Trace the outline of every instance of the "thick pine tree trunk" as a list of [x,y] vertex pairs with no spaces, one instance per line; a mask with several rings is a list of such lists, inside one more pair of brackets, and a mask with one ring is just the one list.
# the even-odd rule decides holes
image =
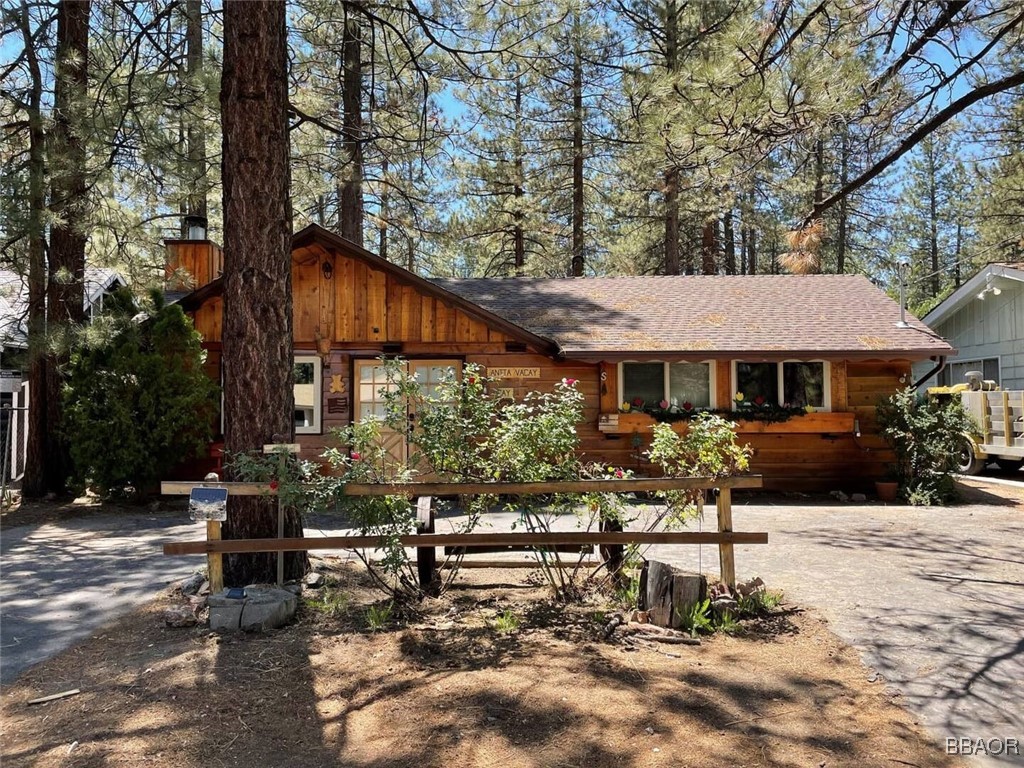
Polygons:
[[515,276],[523,276],[525,272],[525,258],[526,254],[524,221],[525,221],[524,203],[525,191],[525,166],[520,138],[522,137],[521,127],[523,104],[523,96],[521,79],[517,75],[515,83],[514,107],[517,127],[516,132],[516,153],[514,161],[513,202],[513,264]]
[[704,222],[701,233],[702,274],[707,275],[712,275],[717,274],[717,252],[718,248],[717,225],[716,219],[710,218]]
[[85,158],[81,137],[72,124],[71,112],[76,98],[87,89],[90,0],[62,0],[58,7],[57,44],[57,71],[55,80],[54,123],[50,139],[53,169],[51,207],[57,218],[51,229],[49,255],[49,279],[47,289],[47,329],[50,336],[65,340],[58,343],[59,352],[50,351],[46,358],[46,389],[47,433],[45,443],[46,481],[47,491],[63,493],[71,468],[69,447],[63,437],[61,400],[62,368],[67,362],[67,336],[84,322],[84,281],[86,238],[84,219],[86,199]]
[[[286,9],[284,1],[247,2],[236,1],[224,3],[224,61],[221,88],[223,135],[223,181],[225,233],[223,356],[225,412],[225,450],[230,454],[260,451],[265,443],[292,441],[294,429],[292,379],[291,212],[289,200],[289,151],[287,121]],[[230,539],[275,537],[277,533],[276,500],[257,497],[231,497],[223,536]],[[231,587],[276,579],[276,554],[226,556],[225,583]],[[300,578],[305,566],[305,555],[291,554],[286,559],[286,578]],[[287,512],[285,536],[302,536],[302,524],[297,510]]]
[[32,37],[28,6],[23,3],[21,18],[22,31],[31,80],[28,111],[29,141],[28,284],[27,332],[28,336],[28,377],[30,397],[25,472],[22,488],[24,497],[35,498],[44,495],[48,489],[47,466],[45,450],[48,425],[45,395],[47,388],[45,295],[46,293],[46,267],[43,216],[45,209],[45,177],[44,134],[41,110],[43,84],[40,67]]

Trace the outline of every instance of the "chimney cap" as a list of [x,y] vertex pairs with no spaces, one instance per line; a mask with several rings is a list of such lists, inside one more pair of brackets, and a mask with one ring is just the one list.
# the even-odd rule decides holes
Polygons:
[[186,233],[186,239],[191,240],[207,240],[208,221],[206,216],[195,214],[186,214],[183,219],[184,229]]

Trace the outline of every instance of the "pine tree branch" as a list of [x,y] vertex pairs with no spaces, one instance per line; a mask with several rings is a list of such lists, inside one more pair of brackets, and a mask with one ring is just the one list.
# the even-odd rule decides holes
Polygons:
[[805,227],[845,197],[853,193],[878,176],[916,146],[924,139],[951,119],[982,99],[1001,93],[1024,84],[1024,71],[1019,71],[1001,79],[978,87],[948,105],[922,124],[902,141],[897,147],[874,164],[869,169],[824,200],[814,206],[811,212],[802,222]]

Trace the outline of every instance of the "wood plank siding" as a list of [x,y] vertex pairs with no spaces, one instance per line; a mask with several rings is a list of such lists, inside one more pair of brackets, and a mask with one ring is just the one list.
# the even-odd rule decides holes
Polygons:
[[[550,350],[500,319],[396,269],[368,259],[353,248],[352,255],[330,244],[312,241],[293,252],[294,342],[298,354],[318,354],[323,359],[321,433],[296,435],[304,458],[315,458],[331,443],[330,430],[347,425],[353,417],[353,377],[357,361],[373,359],[386,352],[412,359],[454,360],[481,365],[486,369],[539,369],[538,377],[502,379],[493,386],[510,390],[517,400],[532,390],[549,391],[564,378],[576,379],[587,404],[578,432],[585,460],[630,468],[641,474],[657,474],[642,456],[650,441],[650,424],[616,432],[599,429],[600,414],[618,414],[618,363],[628,355],[610,355],[602,363],[556,359]],[[869,362],[829,360],[831,413],[848,415],[843,418],[796,417],[782,424],[739,423],[740,440],[754,448],[751,470],[764,475],[764,488],[790,491],[867,490],[873,480],[883,476],[893,457],[878,434],[875,412],[878,401],[905,386],[912,376],[910,361]],[[192,314],[210,352],[206,365],[210,375],[219,378],[222,302],[218,296],[210,296]],[[178,265],[187,263],[213,277],[219,269],[215,255],[180,243],[175,250]],[[733,402],[731,361],[715,361],[715,398],[720,405]],[[855,419],[862,435],[854,435]]]

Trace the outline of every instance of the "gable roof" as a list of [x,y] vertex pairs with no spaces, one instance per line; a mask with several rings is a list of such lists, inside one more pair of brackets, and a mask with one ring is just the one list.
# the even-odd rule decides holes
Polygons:
[[[549,354],[587,359],[627,355],[663,357],[667,354],[696,359],[733,358],[921,359],[952,354],[953,347],[908,313],[906,329],[898,327],[900,307],[865,277],[857,275],[656,276],[584,278],[425,279],[314,223],[293,235],[292,249],[318,244],[356,258],[462,310],[505,333]],[[222,277],[179,299],[186,309],[194,309],[223,290]]]
[[[27,276],[5,269],[0,271],[0,344],[9,347],[27,347],[28,288]],[[108,291],[119,285],[127,285],[124,279],[116,270],[86,265],[84,273],[84,307],[87,311],[101,300]]]
[[438,279],[433,282],[536,334],[556,341],[568,356],[593,358],[608,353],[664,356],[667,352],[695,358],[746,358],[815,357],[853,359],[884,358],[920,359],[952,353],[952,347],[913,316],[907,315],[908,328],[899,328],[900,307],[866,278],[858,275],[758,275],[750,276],[656,276],[601,278]]
[[981,269],[925,316],[924,321],[931,325],[937,325],[977,298],[978,294],[990,286],[998,287],[1006,281],[1014,281],[1024,285],[1024,261],[1015,263],[990,263]]
[[[476,303],[448,290],[434,281],[427,280],[416,274],[382,258],[355,243],[316,224],[310,224],[292,236],[292,251],[314,244],[339,251],[344,255],[361,259],[373,268],[393,275],[422,293],[431,296],[460,309],[473,317],[513,338],[551,355],[560,355],[561,351],[555,341],[550,338],[539,335]],[[217,278],[186,295],[168,294],[168,300],[179,303],[186,311],[195,310],[211,297],[223,295],[223,276]]]

